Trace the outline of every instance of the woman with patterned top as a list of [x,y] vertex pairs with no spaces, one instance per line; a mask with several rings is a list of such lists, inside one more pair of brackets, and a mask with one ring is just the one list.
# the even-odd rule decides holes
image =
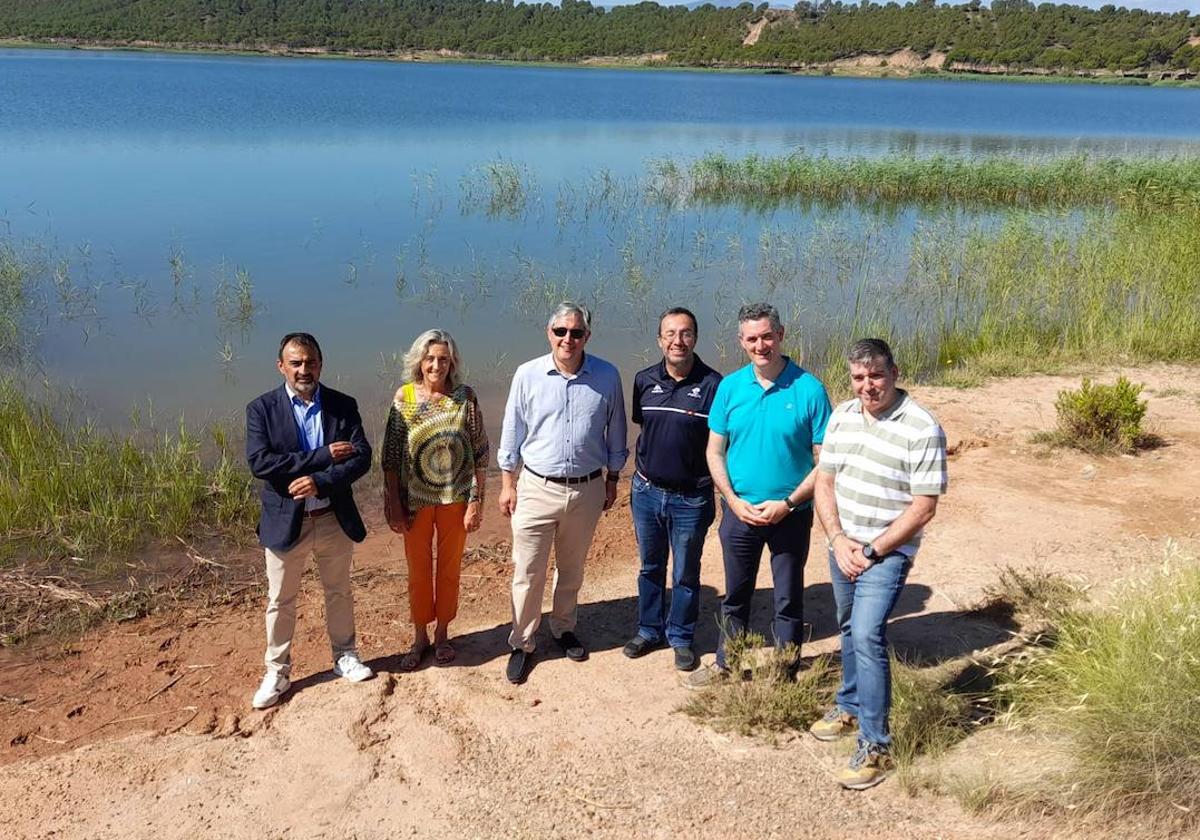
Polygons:
[[[396,392],[385,432],[382,464],[385,480],[385,514],[391,530],[403,536],[409,574],[409,600],[415,635],[413,645],[400,660],[402,670],[415,670],[431,647],[427,624],[436,621],[433,646],[436,663],[447,664],[456,656],[448,637],[448,626],[457,614],[461,561],[467,534],[480,528],[489,444],[474,390],[458,381],[459,357],[455,341],[448,332],[434,329],[420,334],[404,358],[406,383]],[[436,532],[436,576],[434,555]]]

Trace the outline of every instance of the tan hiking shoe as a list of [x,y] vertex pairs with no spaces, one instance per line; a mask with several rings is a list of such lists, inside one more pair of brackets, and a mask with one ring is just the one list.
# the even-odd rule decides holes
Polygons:
[[693,690],[701,690],[726,681],[731,677],[728,669],[719,666],[714,662],[681,676],[680,682],[686,688]]
[[857,732],[858,724],[857,718],[844,712],[840,708],[834,707],[827,712],[822,718],[811,725],[808,731],[817,739],[823,741],[834,741]]
[[895,770],[895,762],[886,749],[860,741],[847,767],[837,773],[837,780],[842,787],[851,790],[865,790],[885,780]]

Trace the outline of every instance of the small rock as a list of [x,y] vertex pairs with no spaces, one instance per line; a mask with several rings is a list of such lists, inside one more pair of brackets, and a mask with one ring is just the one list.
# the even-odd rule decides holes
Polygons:
[[240,718],[237,714],[231,713],[224,717],[214,735],[219,738],[229,737],[239,733]]
[[1081,477],[1086,480],[1091,480],[1097,475],[1097,467],[1091,463],[1083,467],[1081,471]]
[[541,704],[541,698],[533,698],[530,702],[530,707],[535,707]]

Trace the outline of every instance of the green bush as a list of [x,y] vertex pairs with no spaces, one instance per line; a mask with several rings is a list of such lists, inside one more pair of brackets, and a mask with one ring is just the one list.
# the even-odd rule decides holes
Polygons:
[[1112,385],[1096,384],[1085,378],[1080,389],[1060,391],[1056,403],[1059,432],[1063,443],[1090,452],[1112,451],[1133,452],[1143,439],[1142,423],[1148,403],[1140,398],[1143,386],[1134,384],[1122,376]]

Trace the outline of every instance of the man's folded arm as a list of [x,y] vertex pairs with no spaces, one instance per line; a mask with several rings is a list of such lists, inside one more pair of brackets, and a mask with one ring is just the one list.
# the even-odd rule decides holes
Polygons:
[[[350,399],[346,417],[349,433],[349,441],[353,446],[354,454],[344,461],[333,463],[326,468],[311,474],[318,487],[320,497],[326,496],[331,490],[347,488],[355,481],[362,477],[370,470],[372,455],[372,451],[363,429],[361,418],[355,401]],[[321,449],[328,453],[327,446]]]
[[[257,478],[265,480],[291,480],[325,468],[332,464],[332,458],[328,447],[322,447],[310,452],[277,452],[271,449],[265,414],[261,403],[256,401],[247,406],[246,441],[246,456],[251,473]],[[369,447],[367,461],[369,467]]]

